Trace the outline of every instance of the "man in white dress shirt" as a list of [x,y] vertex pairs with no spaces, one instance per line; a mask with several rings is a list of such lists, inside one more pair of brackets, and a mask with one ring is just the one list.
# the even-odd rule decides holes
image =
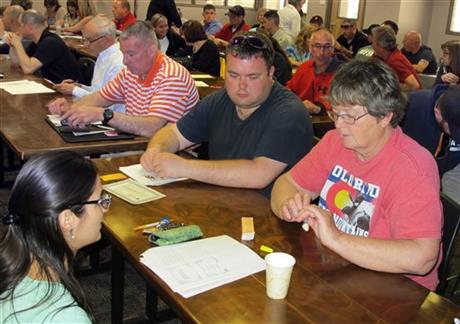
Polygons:
[[[116,39],[116,30],[115,25],[111,20],[106,17],[100,16],[96,16],[84,25],[82,32],[86,45],[91,49],[99,53],[98,57],[95,64],[91,86],[87,86],[75,83],[73,80],[65,80],[61,83],[55,86],[56,90],[64,94],[72,95],[78,98],[83,97],[99,90],[107,83],[114,78],[123,67],[123,56],[119,44]],[[118,103],[111,106],[112,110],[120,112],[125,112],[125,107],[123,103]]]
[[300,31],[301,27],[301,17],[299,11],[302,7],[306,0],[288,0],[288,4],[283,8],[278,11],[278,13],[280,20],[280,27],[286,31],[290,35],[293,40],[295,40]]

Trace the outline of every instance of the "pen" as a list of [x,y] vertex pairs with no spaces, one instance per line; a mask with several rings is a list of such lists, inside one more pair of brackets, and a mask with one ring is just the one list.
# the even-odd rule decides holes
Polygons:
[[44,78],[43,80],[52,85],[53,86],[55,86],[55,83],[48,79]]
[[160,220],[160,221],[148,224],[138,226],[134,228],[134,231],[139,231],[150,228],[155,227],[161,224],[166,224],[171,222],[175,220],[172,219],[164,218]]

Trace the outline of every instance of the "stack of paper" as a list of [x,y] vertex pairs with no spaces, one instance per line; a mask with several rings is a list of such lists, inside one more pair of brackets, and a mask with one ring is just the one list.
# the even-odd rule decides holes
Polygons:
[[119,168],[121,172],[122,172],[131,178],[144,185],[149,186],[157,186],[162,185],[173,182],[185,180],[188,178],[169,178],[161,177],[157,174],[153,172],[148,172],[139,164],[128,166]]
[[265,261],[246,246],[226,235],[220,236],[167,246],[151,248],[141,255],[141,262],[153,271],[174,291],[187,298],[225,284],[245,277],[265,269]]
[[3,89],[13,95],[19,95],[39,93],[54,93],[55,91],[41,84],[34,81],[26,80],[20,80],[18,81],[0,82],[0,89]]

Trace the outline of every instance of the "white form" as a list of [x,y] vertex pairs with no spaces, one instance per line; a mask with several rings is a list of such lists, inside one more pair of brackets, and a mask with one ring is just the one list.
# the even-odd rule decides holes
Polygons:
[[26,80],[20,80],[18,81],[0,82],[0,89],[2,89],[13,95],[35,94],[36,93],[54,93],[55,91],[41,84],[34,81]]
[[118,169],[129,177],[144,185],[149,186],[158,186],[178,181],[186,180],[188,178],[169,178],[161,177],[154,172],[149,172],[144,169],[139,163],[134,165],[123,167],[121,167]]
[[234,239],[225,235],[166,246],[147,249],[141,256],[140,261],[154,272],[174,291],[187,298],[203,292],[240,279],[265,269],[265,261],[252,250]]

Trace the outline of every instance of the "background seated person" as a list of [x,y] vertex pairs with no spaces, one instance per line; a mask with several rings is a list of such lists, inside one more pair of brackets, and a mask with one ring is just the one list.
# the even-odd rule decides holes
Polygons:
[[[453,199],[458,203],[460,203],[460,108],[460,86],[456,85],[449,88],[441,97],[435,109],[436,120],[444,132],[451,138],[448,149],[453,150],[446,153],[453,156],[448,159],[451,161],[451,169],[442,175],[442,192]],[[452,165],[452,162],[457,164]],[[440,159],[437,159],[438,163]]]
[[[273,182],[280,173],[289,168],[298,161],[300,157],[311,149],[313,140],[312,126],[309,116],[296,96],[273,80],[274,69],[273,64],[273,49],[270,42],[265,35],[254,32],[247,32],[232,39],[227,47],[225,88],[205,97],[197,106],[174,125],[170,125],[159,131],[151,140],[146,151],[141,158],[141,164],[148,171],[156,171],[160,176],[175,177],[187,177],[195,180],[223,186],[261,189],[264,195],[269,196]],[[202,142],[208,142],[210,160],[193,160],[181,158],[173,153]]]
[[67,0],[66,7],[67,5],[67,12],[65,16],[64,17],[63,21],[58,21],[58,25],[59,24],[64,28],[66,28],[72,26],[76,24],[81,20],[80,13],[78,8],[78,4],[77,0]]
[[288,83],[287,87],[297,95],[303,102],[305,107],[310,113],[317,114],[330,109],[330,105],[327,99],[329,91],[330,83],[337,69],[343,62],[338,60],[333,56],[334,44],[334,37],[326,28],[321,28],[313,31],[309,45],[309,50],[312,55],[312,59],[302,64]]
[[[31,9],[26,11],[20,16],[21,30],[21,35],[9,33],[7,41],[10,46],[10,56],[12,64],[18,64],[22,69],[25,74],[32,74],[39,70],[44,78],[48,79],[55,83],[59,83],[66,79],[77,81],[83,80],[76,59],[62,39],[58,35],[51,33],[45,25],[44,18],[37,12]],[[22,41],[22,37],[31,40],[33,43],[25,51]]]
[[[83,37],[89,50],[93,50],[99,54],[96,61],[91,82],[91,86],[87,86],[77,83],[72,80],[65,80],[54,87],[58,92],[68,95],[72,95],[78,98],[86,96],[99,90],[115,77],[120,71],[124,67],[123,62],[123,55],[120,49],[120,45],[116,39],[116,31],[115,24],[108,18],[104,16],[96,16],[84,25],[82,32]],[[125,109],[124,104],[118,103],[110,107],[115,111],[124,112]]]
[[185,66],[190,70],[195,70],[215,76],[220,76],[220,56],[218,47],[212,41],[208,39],[201,23],[195,20],[189,20],[183,24],[182,29],[183,36],[187,45],[192,47],[192,51],[193,53],[190,62],[185,63]]
[[203,26],[206,34],[209,35],[213,35],[220,31],[221,27],[222,29],[222,25],[216,18],[216,10],[215,6],[209,3],[204,5],[203,10],[202,17],[203,15]]
[[1,318],[4,323],[91,323],[95,320],[90,312],[84,293],[72,271],[73,260],[78,250],[83,247],[99,240],[101,236],[100,232],[103,215],[110,207],[111,197],[102,193],[102,188],[97,171],[91,161],[73,152],[63,151],[36,155],[26,162],[19,173],[11,193],[6,214],[3,215],[0,227],[0,262],[2,266],[0,270],[0,294],[1,298],[0,309]]
[[276,39],[282,49],[285,50],[289,46],[293,44],[293,40],[290,34],[280,28],[279,23],[280,19],[278,14],[276,10],[268,10],[264,15],[264,21],[262,27],[268,34],[275,39]]
[[[330,98],[333,108],[329,113],[335,124],[336,129],[328,132],[314,148],[290,171],[277,180],[273,190],[271,203],[274,213],[283,220],[294,222],[305,222],[311,227],[322,244],[345,259],[361,267],[378,271],[403,274],[428,289],[435,290],[438,282],[437,268],[441,259],[439,251],[443,219],[439,193],[439,178],[434,158],[422,147],[403,133],[398,126],[404,114],[405,101],[397,78],[389,67],[378,61],[355,61],[345,65],[337,72],[331,85]],[[319,207],[310,202],[319,197]]]
[[274,79],[284,86],[286,85],[288,81],[292,78],[292,66],[285,52],[276,39],[268,35],[274,49],[274,55],[273,64],[275,68]]
[[349,58],[354,57],[360,48],[361,48],[370,44],[366,35],[357,29],[356,21],[352,19],[346,19],[342,21],[340,26],[341,30],[341,35],[337,39],[336,43],[339,51],[344,55]]
[[232,37],[240,33],[247,31],[251,28],[245,21],[245,11],[243,7],[239,5],[231,7],[225,15],[227,15],[229,19],[229,23],[225,24],[220,31],[215,34],[214,36],[210,35],[210,39],[214,41],[216,45],[225,48]]
[[163,15],[158,13],[153,15],[151,23],[155,31],[156,36],[158,40],[161,52],[165,54],[170,57],[182,57],[191,54],[191,50],[186,44],[185,40],[179,35],[171,29],[169,27],[167,18]]
[[136,22],[136,17],[131,13],[130,8],[130,4],[128,0],[113,0],[112,5],[112,11],[114,18],[114,22],[116,26],[117,30],[123,31],[128,27]]
[[[49,104],[50,113],[58,114],[67,119],[70,126],[75,127],[98,121],[128,133],[150,137],[167,123],[174,123],[187,112],[197,104],[199,98],[197,90],[189,72],[181,65],[163,54],[158,49],[158,43],[152,26],[148,23],[140,21],[128,27],[120,36],[120,46],[126,67],[111,81],[106,84],[101,90],[84,97],[72,106],[62,97]],[[126,113],[114,112],[106,107],[116,103],[125,103]]]
[[421,88],[421,84],[418,78],[416,70],[412,65],[397,47],[395,32],[389,27],[382,26],[373,29],[373,39],[372,46],[374,50],[373,57],[380,59],[391,67],[395,71],[404,90],[412,90]]
[[460,40],[451,40],[441,45],[442,53],[441,65],[437,74],[435,84],[449,84],[451,85],[460,84]]
[[[77,33],[81,32],[83,27],[92,17],[97,15],[96,8],[92,0],[77,0],[77,7],[76,7],[78,11],[79,21],[74,24],[69,24],[69,26],[64,26],[63,31],[68,32]],[[69,1],[75,1],[71,0]]]
[[422,38],[420,33],[416,31],[409,31],[405,36],[403,42],[403,47],[401,51],[406,58],[411,62],[417,72],[432,75],[436,74],[437,68],[436,57],[435,59],[432,49],[422,44]]
[[299,67],[303,63],[311,58],[311,54],[309,50],[309,42],[314,28],[308,26],[301,30],[295,41],[295,44],[287,47],[286,49],[286,53],[289,59],[292,66],[295,67]]
[[43,16],[45,20],[47,26],[51,28],[55,28],[55,25],[59,22],[60,25],[64,20],[64,18],[67,13],[65,8],[60,5],[58,0],[44,0],[44,7],[46,8],[44,12],[43,11]]

